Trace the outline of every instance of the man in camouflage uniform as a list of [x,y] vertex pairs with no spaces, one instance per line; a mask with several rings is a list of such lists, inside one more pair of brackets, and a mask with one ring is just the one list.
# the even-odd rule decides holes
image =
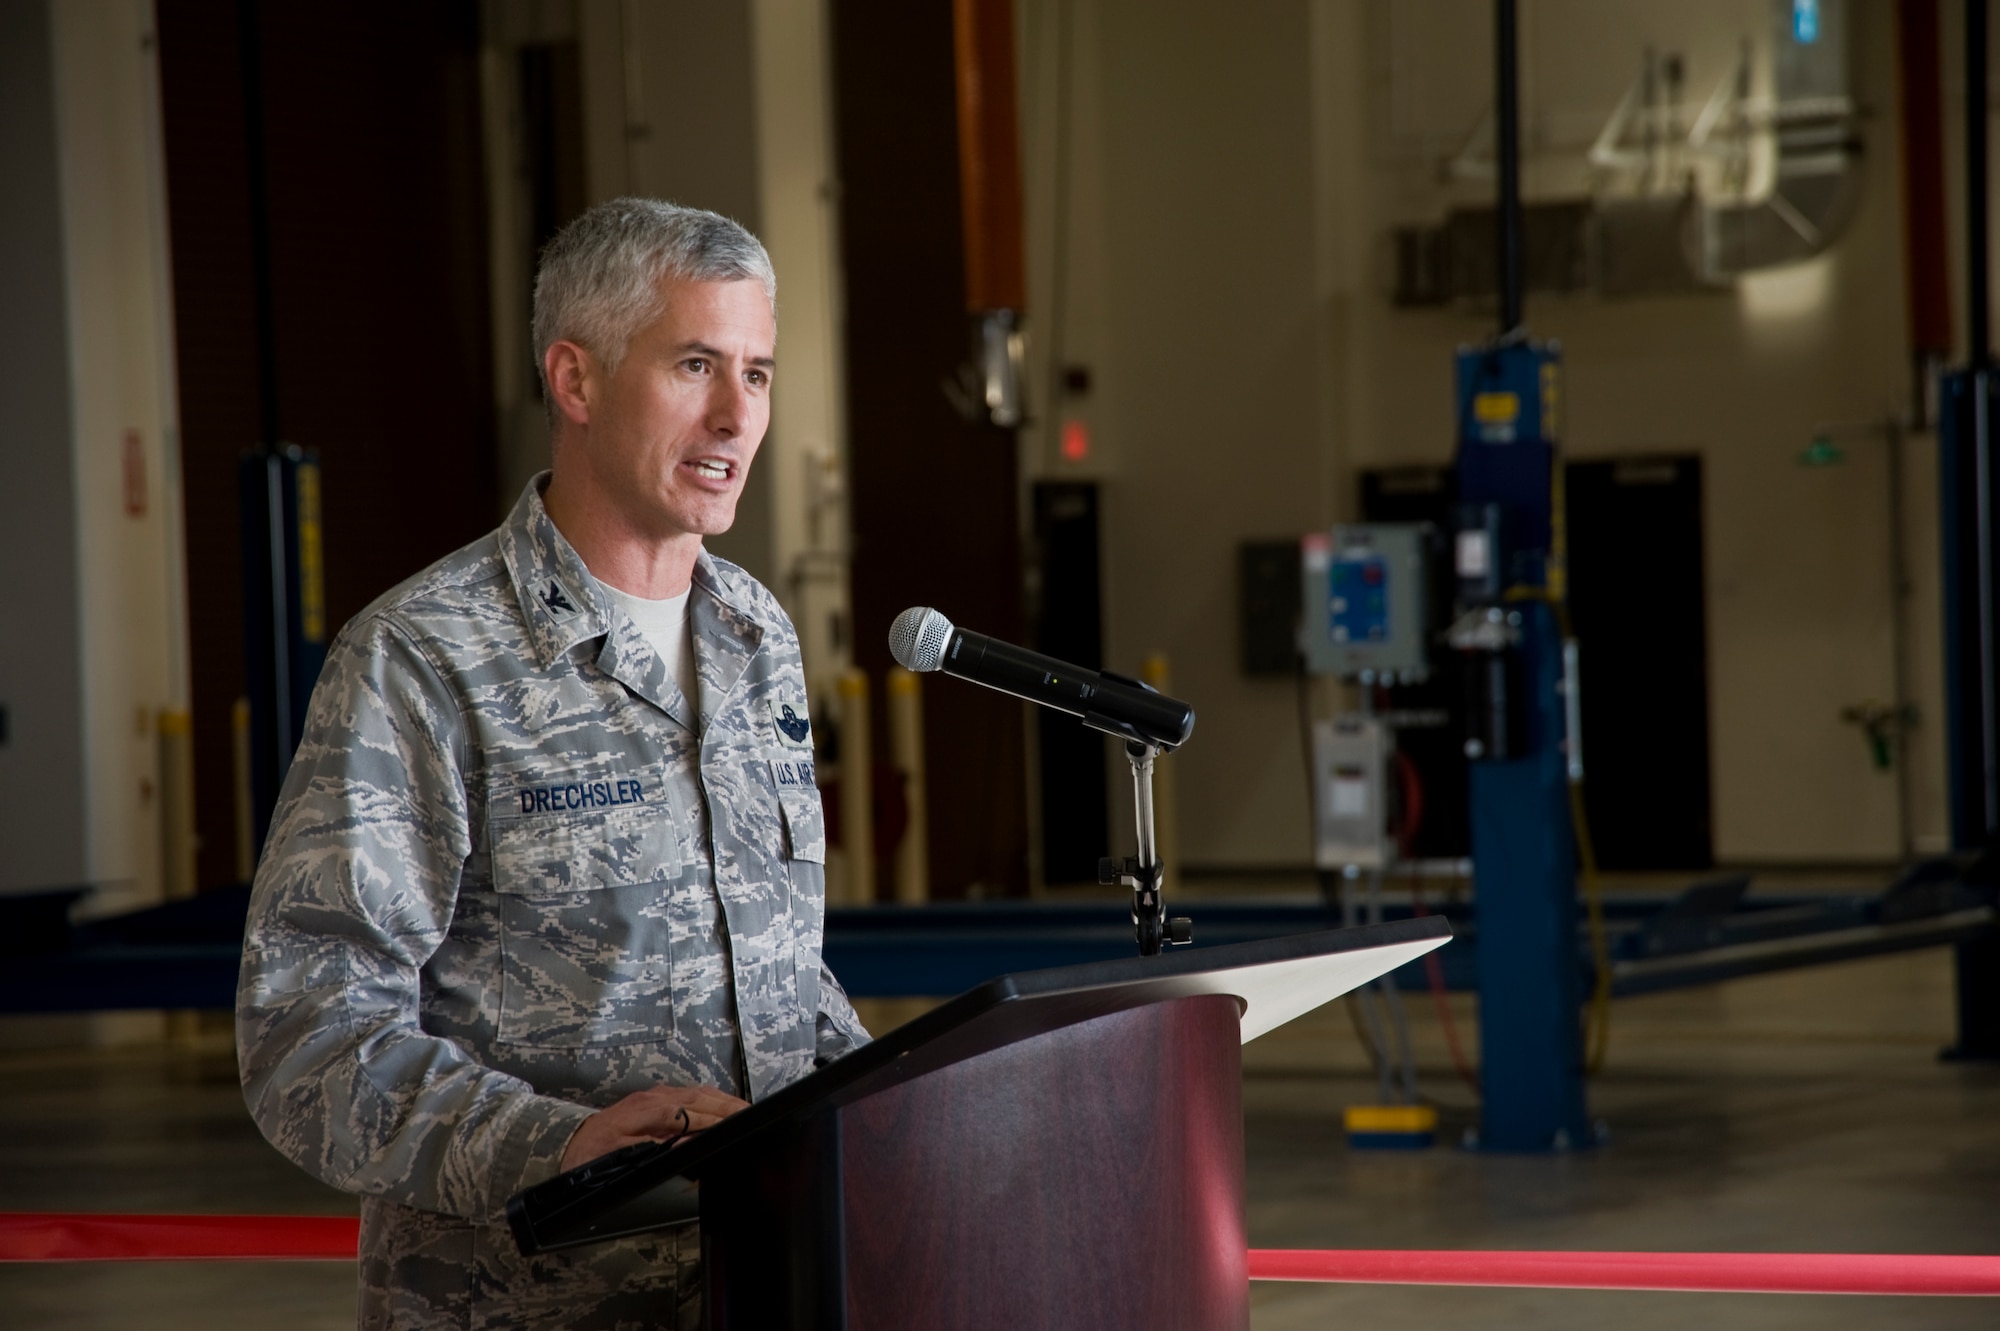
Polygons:
[[[367,1327],[696,1326],[701,1316],[697,1236],[692,1227],[535,1258],[519,1256],[503,1217],[508,1196],[617,1147],[708,1126],[868,1038],[822,959],[824,845],[797,637],[775,598],[745,572],[702,551],[700,537],[726,529],[769,416],[775,285],[761,244],[725,218],[648,201],[622,199],[593,210],[550,244],[537,284],[535,324],[553,430],[553,471],[531,483],[503,527],[388,593],[344,628],[333,646],[259,866],[238,998],[238,1044],[246,1099],[261,1129],[288,1157],[330,1183],[362,1194],[361,1323]],[[684,592],[692,663],[677,670],[621,608],[620,593],[655,604]]]

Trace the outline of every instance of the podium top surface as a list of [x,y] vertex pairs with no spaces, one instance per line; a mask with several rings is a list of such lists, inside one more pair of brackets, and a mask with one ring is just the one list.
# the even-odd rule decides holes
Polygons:
[[648,1199],[673,1179],[696,1179],[720,1158],[755,1146],[767,1134],[966,1059],[1081,1022],[1157,1002],[1201,995],[1230,995],[1238,1000],[1245,1043],[1445,943],[1452,934],[1444,917],[1428,916],[1380,924],[1005,975],[987,981],[767,1097],[694,1138],[677,1144],[645,1143],[624,1149],[520,1193],[507,1206],[511,1224],[524,1252],[544,1251],[641,1232],[693,1218],[692,1188]]

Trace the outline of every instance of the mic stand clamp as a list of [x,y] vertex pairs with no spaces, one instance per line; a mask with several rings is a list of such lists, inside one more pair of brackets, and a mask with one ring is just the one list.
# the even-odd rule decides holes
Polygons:
[[1163,890],[1164,868],[1157,856],[1152,783],[1155,759],[1163,750],[1162,746],[1127,738],[1125,749],[1133,772],[1139,855],[1116,860],[1108,857],[1099,860],[1099,880],[1105,884],[1123,883],[1134,891],[1132,915],[1140,956],[1158,955],[1165,945],[1188,944],[1192,937],[1191,920],[1185,917],[1164,918]]

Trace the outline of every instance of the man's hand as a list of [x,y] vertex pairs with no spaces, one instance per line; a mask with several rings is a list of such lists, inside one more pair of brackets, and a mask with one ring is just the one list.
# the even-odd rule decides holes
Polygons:
[[573,1134],[562,1157],[560,1169],[565,1172],[618,1149],[644,1141],[661,1141],[714,1126],[726,1117],[748,1107],[747,1102],[712,1087],[663,1087],[635,1092],[586,1118]]

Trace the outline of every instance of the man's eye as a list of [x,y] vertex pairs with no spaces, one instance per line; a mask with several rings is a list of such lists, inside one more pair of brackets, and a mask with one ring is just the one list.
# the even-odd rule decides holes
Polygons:
[[757,370],[747,372],[746,379],[750,384],[761,387],[767,385],[769,381],[769,377],[765,372]]
[[695,373],[705,373],[708,368],[708,363],[705,358],[697,357],[690,357],[682,363],[684,367]]

